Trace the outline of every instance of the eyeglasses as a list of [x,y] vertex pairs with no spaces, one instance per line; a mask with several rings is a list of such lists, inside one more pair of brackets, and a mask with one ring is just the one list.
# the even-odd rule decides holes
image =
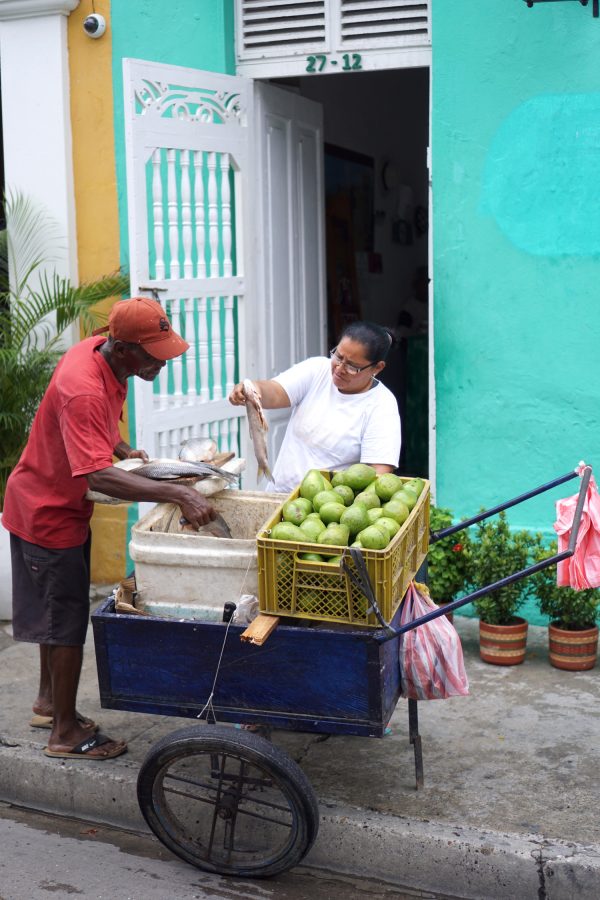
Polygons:
[[364,366],[359,367],[348,363],[337,352],[337,347],[336,347],[329,351],[329,356],[335,364],[344,369],[346,373],[353,376],[357,375],[376,364],[377,363],[370,363]]

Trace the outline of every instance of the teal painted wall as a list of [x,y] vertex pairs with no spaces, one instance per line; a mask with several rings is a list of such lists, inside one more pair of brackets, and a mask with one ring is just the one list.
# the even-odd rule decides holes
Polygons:
[[[235,57],[233,0],[171,0],[167,3],[156,0],[111,0],[111,29],[113,53],[113,76],[116,161],[119,198],[119,217],[121,264],[127,268],[129,261],[123,88],[122,59],[132,58],[229,74],[235,74]],[[135,410],[131,390],[129,406],[130,431],[135,434]],[[136,504],[130,506],[127,545],[130,539],[130,529],[138,517]],[[131,571],[132,564],[127,552],[127,571]]]
[[[600,468],[600,22],[578,3],[540,3],[530,10],[521,0],[500,3],[433,0],[432,141],[433,241],[437,463],[437,502],[462,517],[523,492],[575,467],[581,458]],[[511,525],[552,532],[555,499],[575,492],[579,483],[575,481],[508,512]]]

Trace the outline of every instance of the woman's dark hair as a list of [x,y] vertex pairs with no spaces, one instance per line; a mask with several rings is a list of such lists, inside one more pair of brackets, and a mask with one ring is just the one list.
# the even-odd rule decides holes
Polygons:
[[384,327],[377,324],[365,321],[355,321],[345,327],[340,337],[340,341],[345,337],[362,344],[365,348],[365,355],[369,362],[373,363],[385,360],[394,340],[393,335]]

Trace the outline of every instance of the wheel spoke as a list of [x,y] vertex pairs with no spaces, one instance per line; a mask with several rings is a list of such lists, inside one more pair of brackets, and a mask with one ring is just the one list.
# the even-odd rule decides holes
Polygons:
[[[218,802],[216,798],[204,797],[197,793],[187,792],[174,787],[170,786],[170,782],[174,782],[186,784],[200,789],[204,789],[209,793],[217,793],[218,787],[211,784],[199,782],[194,780],[170,774],[165,777],[163,787],[165,792],[195,800],[213,805]],[[289,812],[289,806],[280,804],[267,800],[263,799],[251,792],[247,792],[238,799],[240,803],[244,800],[250,801],[253,805],[267,807],[270,811]],[[272,781],[260,781],[254,778],[253,782],[272,787]]]
[[[207,851],[208,853],[208,859],[212,859],[212,853],[215,837],[217,823],[218,805],[222,793],[223,783],[223,774],[225,763],[225,755],[221,756],[219,771],[216,800],[215,807],[213,811],[210,835]],[[211,775],[214,762],[214,756],[211,756]]]
[[[265,822],[276,824],[285,827],[291,827],[291,822],[287,822],[271,817],[266,814],[261,814],[252,812],[241,807],[238,807],[238,815],[255,818]],[[171,789],[165,788],[165,794],[168,793],[177,795],[214,807],[216,806],[215,801],[211,799],[178,791]],[[288,812],[290,810],[275,804],[270,804],[264,801],[253,801],[251,802],[273,809],[284,812]]]

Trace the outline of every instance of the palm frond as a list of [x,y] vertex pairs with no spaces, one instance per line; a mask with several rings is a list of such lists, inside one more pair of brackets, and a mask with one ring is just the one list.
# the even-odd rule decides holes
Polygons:
[[[24,350],[43,347],[52,348],[69,325],[79,318],[86,334],[105,322],[105,316],[93,308],[108,297],[123,295],[129,285],[129,278],[121,272],[116,272],[90,283],[73,286],[69,280],[55,273],[41,276],[39,289],[30,291],[22,298],[13,302],[8,320],[10,331],[10,342],[13,347],[20,347]],[[0,313],[0,329],[3,318]]]
[[44,298],[33,292],[29,292],[24,297],[12,300],[7,316],[4,317],[8,323],[8,327],[5,346],[21,353],[25,353],[35,349],[49,348],[56,340],[58,336],[55,326],[56,308],[49,298]]
[[6,258],[10,272],[12,290],[16,296],[20,296],[33,272],[44,264],[56,260],[58,252],[65,246],[61,239],[58,223],[45,209],[18,191],[9,191],[5,201],[6,232],[7,238]]
[[0,434],[3,429],[11,429],[23,422],[23,415],[10,410],[5,411],[0,408]]
[[98,303],[112,296],[119,296],[126,292],[129,285],[129,278],[119,271],[87,284],[73,286],[69,280],[55,273],[41,276],[39,289],[27,291],[22,297],[12,299],[9,310],[0,311],[0,331],[4,336],[3,345],[26,349],[53,345],[69,325],[80,318],[86,334],[105,321],[105,316],[93,309]]
[[92,282],[74,286],[67,280],[56,275],[51,279],[43,278],[39,294],[46,300],[54,299],[57,318],[56,325],[60,334],[70,323],[79,318],[83,327],[84,333],[88,334],[105,321],[105,316],[93,309],[96,305],[110,297],[120,297],[129,290],[129,277],[120,271],[117,271]]

